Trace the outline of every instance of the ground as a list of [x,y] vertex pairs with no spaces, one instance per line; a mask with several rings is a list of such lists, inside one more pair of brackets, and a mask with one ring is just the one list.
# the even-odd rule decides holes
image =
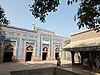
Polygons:
[[[31,62],[17,63],[10,63],[12,62],[8,63],[4,63],[0,64],[0,75],[11,75],[10,72],[11,71],[25,70],[29,69],[27,70],[31,69],[35,69],[49,67],[56,67],[56,61],[38,61],[36,62]],[[84,75],[90,75],[91,73],[92,72],[85,71],[82,69],[74,67],[72,67],[71,62],[72,61],[61,60],[61,67],[59,67],[57,68],[61,68],[65,70],[69,70],[74,72],[78,72],[82,74],[82,75],[86,74]],[[99,75],[97,74],[96,74],[94,75]]]

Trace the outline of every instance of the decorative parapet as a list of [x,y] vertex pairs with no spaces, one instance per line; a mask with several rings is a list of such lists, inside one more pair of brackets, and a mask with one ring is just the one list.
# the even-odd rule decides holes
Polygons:
[[38,32],[35,30],[31,30],[23,28],[21,28],[9,25],[4,25],[0,24],[1,27],[3,27],[15,29],[25,31],[32,32],[36,32],[34,33]]
[[54,33],[54,32],[43,28],[37,27],[36,26],[37,31],[43,31],[47,32]]

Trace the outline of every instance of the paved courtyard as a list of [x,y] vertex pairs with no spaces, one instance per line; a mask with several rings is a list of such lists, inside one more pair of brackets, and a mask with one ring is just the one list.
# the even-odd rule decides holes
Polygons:
[[[39,61],[35,62],[30,62],[16,63],[10,63],[12,62],[8,63],[4,63],[0,64],[0,75],[10,75],[10,71],[16,71],[21,70],[34,69],[40,68],[51,67],[56,67],[56,61]],[[62,60],[62,66],[66,66],[63,64],[67,64],[72,62],[68,61]]]
[[[34,69],[42,68],[49,67],[56,67],[56,61],[39,61],[37,62],[31,62],[17,63],[4,63],[0,64],[0,75],[11,75],[10,72],[11,71],[25,70]],[[91,72],[86,71],[79,68],[72,67],[71,62],[69,61],[62,60],[61,62],[63,63],[61,64],[62,66],[58,68],[62,68],[62,69],[71,71],[82,74],[83,75],[91,75]],[[96,74],[94,75],[98,75],[100,74]]]

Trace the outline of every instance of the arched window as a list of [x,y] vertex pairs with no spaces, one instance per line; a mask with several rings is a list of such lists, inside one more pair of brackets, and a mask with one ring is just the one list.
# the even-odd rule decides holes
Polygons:
[[44,46],[43,51],[48,51],[48,49],[49,48],[45,47]]
[[26,50],[32,51],[33,49],[33,48],[30,44],[27,48],[26,46]]
[[54,50],[56,51],[60,51],[60,49],[58,47]]
[[11,44],[9,44],[5,46],[5,51],[13,51],[14,50],[14,46]]

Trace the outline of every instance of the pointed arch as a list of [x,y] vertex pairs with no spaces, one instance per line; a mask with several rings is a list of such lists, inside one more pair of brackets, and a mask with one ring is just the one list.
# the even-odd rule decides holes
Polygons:
[[11,43],[4,46],[4,51],[14,51],[14,47]]
[[26,48],[26,50],[33,51],[33,46],[32,45],[28,45]]
[[42,50],[44,51],[48,51],[48,47],[46,46],[44,46]]
[[60,50],[60,48],[58,46],[55,50],[55,52],[59,52]]

